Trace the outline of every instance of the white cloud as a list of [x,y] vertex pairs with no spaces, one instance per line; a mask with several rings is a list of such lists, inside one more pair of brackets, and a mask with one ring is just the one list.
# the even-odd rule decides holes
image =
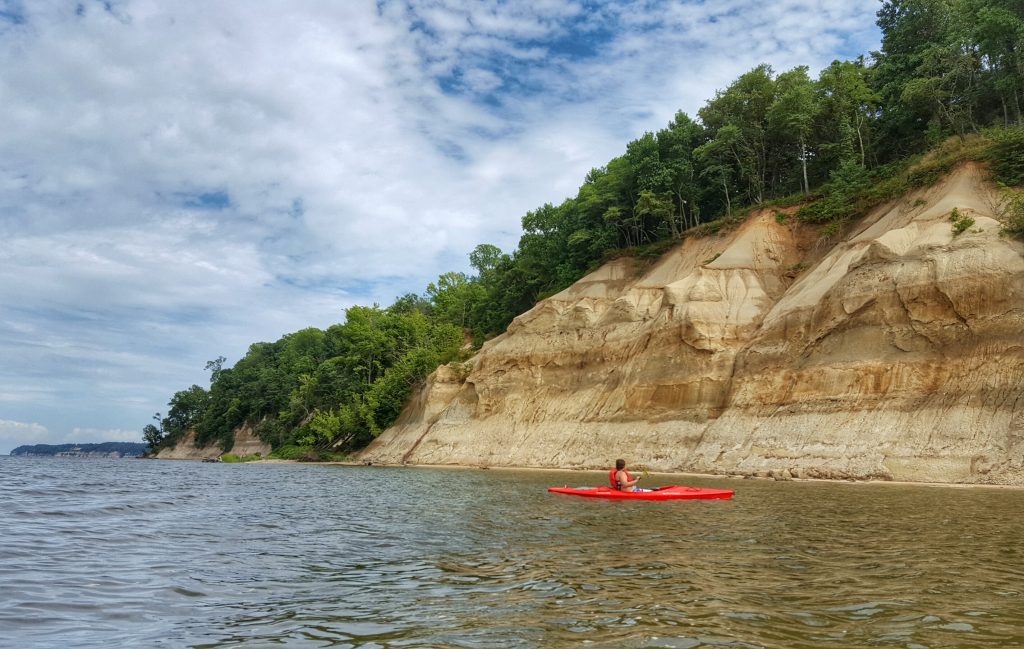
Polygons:
[[140,430],[108,429],[82,428],[76,427],[68,434],[64,436],[63,443],[96,443],[97,441],[112,442],[131,442],[142,443]]
[[36,423],[27,423],[0,419],[0,454],[8,454],[12,449],[25,444],[47,443],[48,431],[46,427]]
[[21,445],[44,444],[88,443],[108,441],[141,442],[141,434],[139,430],[82,428],[76,427],[69,433],[62,435],[54,435],[47,427],[37,423],[29,423],[7,420],[0,420],[0,454],[7,454],[13,449]]
[[223,353],[234,362],[252,341],[269,340],[306,326],[328,326],[351,304],[386,303],[403,292],[420,291],[442,271],[467,268],[466,255],[479,242],[514,248],[524,212],[574,193],[588,170],[623,152],[626,141],[665,125],[679,108],[694,114],[705,99],[762,60],[781,70],[801,63],[816,68],[877,46],[872,23],[876,0],[668,2],[641,0],[586,5],[570,0],[410,0],[404,3],[330,0],[243,2],[124,0],[106,12],[102,2],[83,2],[84,16],[62,0],[37,0],[23,5],[24,25],[0,24],[0,100],[5,116],[0,145],[0,418],[38,421],[51,441],[74,432],[139,430],[176,390],[205,381],[204,362]]

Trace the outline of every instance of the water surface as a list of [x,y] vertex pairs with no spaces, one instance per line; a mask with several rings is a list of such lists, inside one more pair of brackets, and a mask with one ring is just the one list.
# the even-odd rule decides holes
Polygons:
[[547,494],[545,486],[599,484],[604,474],[284,465],[0,457],[0,647],[431,647],[502,648],[893,647],[918,648],[1014,646],[1024,638],[1023,490],[690,479],[687,485],[735,488],[735,500],[698,502],[615,502]]

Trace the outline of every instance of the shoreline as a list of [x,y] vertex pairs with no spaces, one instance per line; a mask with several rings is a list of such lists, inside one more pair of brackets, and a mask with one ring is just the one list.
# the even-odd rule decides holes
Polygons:
[[[924,482],[889,480],[826,479],[822,478],[793,478],[786,480],[778,480],[774,478],[731,474],[706,474],[700,473],[648,471],[649,476],[663,476],[671,479],[677,478],[719,479],[723,480],[810,483],[861,485],[919,486],[964,489],[975,489],[1024,490],[1024,485],[941,482]],[[516,472],[561,473],[568,472],[606,474],[604,469],[492,466],[433,464],[367,464],[362,462],[346,461],[306,462],[302,461],[271,458],[251,461],[243,464],[280,464],[325,465],[369,468],[440,469],[465,471],[478,470],[487,470]]]

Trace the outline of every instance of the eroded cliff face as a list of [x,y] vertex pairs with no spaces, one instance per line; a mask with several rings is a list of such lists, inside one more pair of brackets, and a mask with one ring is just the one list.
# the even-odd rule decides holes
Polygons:
[[[516,319],[506,334],[489,342],[473,360],[468,377],[447,366],[434,374],[400,419],[361,455],[373,462],[552,467],[603,468],[619,456],[654,470],[780,476],[1024,484],[1024,245],[1001,236],[992,195],[976,165],[967,165],[935,187],[910,195],[865,217],[838,242],[823,242],[813,230],[764,212],[726,236],[687,240],[650,269],[640,269],[629,259],[611,263]],[[954,208],[976,220],[969,230],[954,236],[949,217]]]
[[[196,447],[196,437],[194,431],[189,431],[175,446],[161,450],[156,456],[157,459],[178,459],[197,460],[218,458],[225,453],[218,444],[201,447]],[[230,453],[239,456],[243,456],[259,454],[265,457],[271,453],[271,446],[257,437],[252,427],[246,426],[235,431],[234,440]]]

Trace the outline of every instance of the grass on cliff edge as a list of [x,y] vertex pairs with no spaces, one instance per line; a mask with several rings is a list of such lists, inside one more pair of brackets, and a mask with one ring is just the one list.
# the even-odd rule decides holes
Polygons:
[[998,209],[1007,234],[1024,239],[1024,126],[994,128],[963,139],[951,137],[924,154],[869,170],[855,163],[846,163],[831,173],[830,180],[807,195],[793,195],[745,208],[733,215],[702,224],[686,232],[687,236],[710,236],[734,229],[744,222],[754,210],[789,207],[803,203],[795,217],[802,222],[820,225],[823,238],[833,236],[847,223],[876,207],[906,194],[915,189],[934,185],[964,162],[977,161],[988,163],[989,180],[1002,189],[1002,199]]
[[962,139],[953,136],[923,155],[868,171],[857,165],[846,164],[833,172],[832,177],[820,190],[822,197],[800,208],[796,216],[805,222],[823,224],[822,233],[827,234],[837,230],[850,219],[864,215],[871,209],[908,193],[914,189],[934,185],[960,165],[971,160],[987,163],[990,181],[1002,190],[996,216],[1003,222],[1004,233],[1024,239],[1024,126],[990,128],[980,134]]
[[310,447],[293,445],[287,445],[272,451],[269,457],[273,459],[278,459],[291,460],[303,462],[343,462],[349,459],[348,454],[340,452],[325,450],[321,450]]
[[805,205],[797,211],[797,218],[806,223],[821,224],[824,230],[832,230],[851,219],[864,215],[873,208],[906,194],[914,189],[933,185],[966,161],[984,159],[992,143],[984,136],[973,136],[963,140],[953,137],[923,155],[869,170],[853,162],[845,163],[832,172],[829,182],[820,188],[820,198]]
[[240,456],[234,454],[226,453],[221,456],[221,461],[227,463],[242,463],[256,461],[264,459],[260,453],[250,455]]
[[990,166],[991,179],[1001,188],[1001,198],[999,207],[1004,224],[1004,231],[1009,235],[1024,239],[1024,126],[992,130],[986,134],[990,142],[985,158]]
[[1024,126],[994,128],[965,138],[951,137],[924,154],[869,170],[855,163],[848,163],[833,171],[829,181],[806,194],[798,193],[738,209],[734,214],[700,224],[684,232],[680,238],[663,239],[646,245],[610,250],[588,272],[617,258],[628,257],[636,260],[635,272],[640,275],[683,239],[690,237],[709,237],[735,230],[747,220],[754,211],[774,209],[779,220],[779,209],[800,206],[796,213],[796,220],[820,226],[820,235],[824,240],[835,236],[853,219],[864,215],[874,208],[919,188],[933,185],[966,161],[987,162],[991,181],[1002,189],[1002,199],[998,209],[1006,233],[1024,240]]

